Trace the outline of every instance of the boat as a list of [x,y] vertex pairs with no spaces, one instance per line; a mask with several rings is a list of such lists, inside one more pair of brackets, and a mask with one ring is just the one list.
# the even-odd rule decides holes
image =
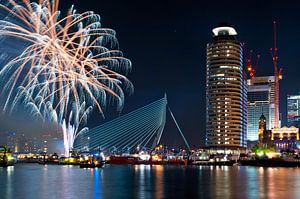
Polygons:
[[229,161],[195,161],[191,164],[194,165],[210,166],[231,166],[235,165],[235,166],[237,165],[236,162],[232,160],[227,160]]
[[204,155],[200,156],[203,158],[199,158],[192,160],[192,165],[196,165],[211,166],[235,166],[239,165],[235,163],[237,163],[237,157],[233,155],[221,154],[212,154],[210,155],[206,154],[208,155]]
[[118,155],[114,155],[110,156],[110,164],[133,164],[131,165],[135,164],[139,164],[139,158],[137,156],[127,155],[122,156]]
[[55,152],[53,155],[49,155],[45,153],[41,153],[39,159],[38,157],[38,161],[36,161],[40,164],[59,164],[59,158],[57,154]]
[[71,157],[73,156],[69,157],[60,157],[58,160],[58,164],[65,165],[79,165],[80,163],[80,158],[76,156]]
[[14,159],[13,155],[11,151],[8,147],[4,146],[0,146],[0,166],[2,167],[13,166],[15,162]]
[[140,164],[149,165],[188,165],[188,163],[189,163],[187,159],[173,158],[168,160],[166,159],[157,158],[156,156],[150,156],[150,158],[148,159],[142,159],[138,156],[134,155],[113,155],[111,156],[110,157],[110,164],[119,164],[138,165],[142,165]]
[[101,157],[100,157],[98,153],[97,154],[85,156],[80,158],[80,162],[79,164],[80,168],[99,168],[103,167],[105,163],[103,162]]
[[180,159],[174,158],[169,160],[168,159],[167,164],[172,165],[188,165],[188,160],[186,159]]
[[155,165],[183,165],[187,166],[189,163],[190,162],[186,159],[179,159],[173,158],[175,159],[163,160],[152,160],[148,161],[148,164]]

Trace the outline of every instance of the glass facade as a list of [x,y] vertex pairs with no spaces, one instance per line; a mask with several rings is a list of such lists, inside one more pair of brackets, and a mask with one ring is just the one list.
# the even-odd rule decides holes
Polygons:
[[287,120],[288,126],[294,126],[299,128],[300,126],[300,94],[296,95],[288,95],[287,98]]
[[247,87],[243,64],[243,52],[241,44],[235,38],[236,31],[231,27],[218,27],[213,30],[214,34],[213,41],[207,45],[206,98],[207,105],[206,114],[206,146],[213,148],[237,148],[246,147],[246,125],[247,107],[246,103]]
[[259,117],[263,114],[266,118],[267,123],[266,125],[268,130],[274,127],[274,76],[267,76],[263,77],[255,77],[247,81],[248,87],[247,104],[248,108],[247,127],[247,140],[252,141],[258,141]]

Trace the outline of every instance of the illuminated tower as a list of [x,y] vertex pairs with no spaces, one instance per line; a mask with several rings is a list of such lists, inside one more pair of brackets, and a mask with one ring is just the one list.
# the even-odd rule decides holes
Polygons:
[[265,132],[267,127],[266,126],[267,122],[266,121],[266,117],[262,114],[259,119],[259,127],[258,131],[259,143],[263,143],[264,133]]
[[207,105],[206,116],[206,146],[214,149],[229,150],[233,150],[246,147],[247,97],[247,89],[246,78],[243,65],[243,55],[242,44],[234,38],[237,34],[236,30],[228,24],[220,24],[219,26],[213,29],[213,41],[207,45],[207,62],[206,85],[206,101]]

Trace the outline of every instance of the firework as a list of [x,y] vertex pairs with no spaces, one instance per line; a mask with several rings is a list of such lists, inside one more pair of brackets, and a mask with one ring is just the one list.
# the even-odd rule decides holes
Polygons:
[[114,102],[120,110],[124,101],[124,92],[132,93],[133,88],[132,83],[125,77],[131,68],[131,62],[124,57],[118,46],[118,42],[114,30],[101,27],[100,16],[90,11],[79,14],[72,6],[63,18],[58,8],[60,0],[40,0],[36,3],[24,0],[20,4],[13,0],[8,0],[7,4],[0,4],[0,9],[8,15],[0,21],[0,36],[4,39],[21,42],[25,46],[22,52],[14,56],[5,63],[0,72],[0,76],[3,86],[2,93],[5,97],[4,112],[12,112],[18,104],[23,103],[34,116],[41,118],[45,121],[52,121],[57,123],[63,128],[65,152],[68,156],[77,136],[88,129],[84,127],[88,116],[95,107],[103,114],[104,108],[109,102]]

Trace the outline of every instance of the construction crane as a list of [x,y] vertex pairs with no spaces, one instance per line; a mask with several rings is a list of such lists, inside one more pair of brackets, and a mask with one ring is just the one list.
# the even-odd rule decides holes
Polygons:
[[258,64],[261,56],[259,55],[261,54],[257,54],[256,60],[254,65],[253,62],[253,58],[252,60],[253,50],[250,50],[249,56],[246,60],[246,66],[247,70],[249,73],[251,79],[255,77],[256,75],[256,69],[254,69],[258,67]]
[[273,63],[274,69],[274,99],[275,97],[274,102],[274,127],[277,128],[279,127],[279,81],[283,78],[282,75],[282,68],[279,69],[278,66],[278,55],[277,40],[277,36],[276,21],[273,22],[274,34],[274,47],[269,49],[272,56]]

